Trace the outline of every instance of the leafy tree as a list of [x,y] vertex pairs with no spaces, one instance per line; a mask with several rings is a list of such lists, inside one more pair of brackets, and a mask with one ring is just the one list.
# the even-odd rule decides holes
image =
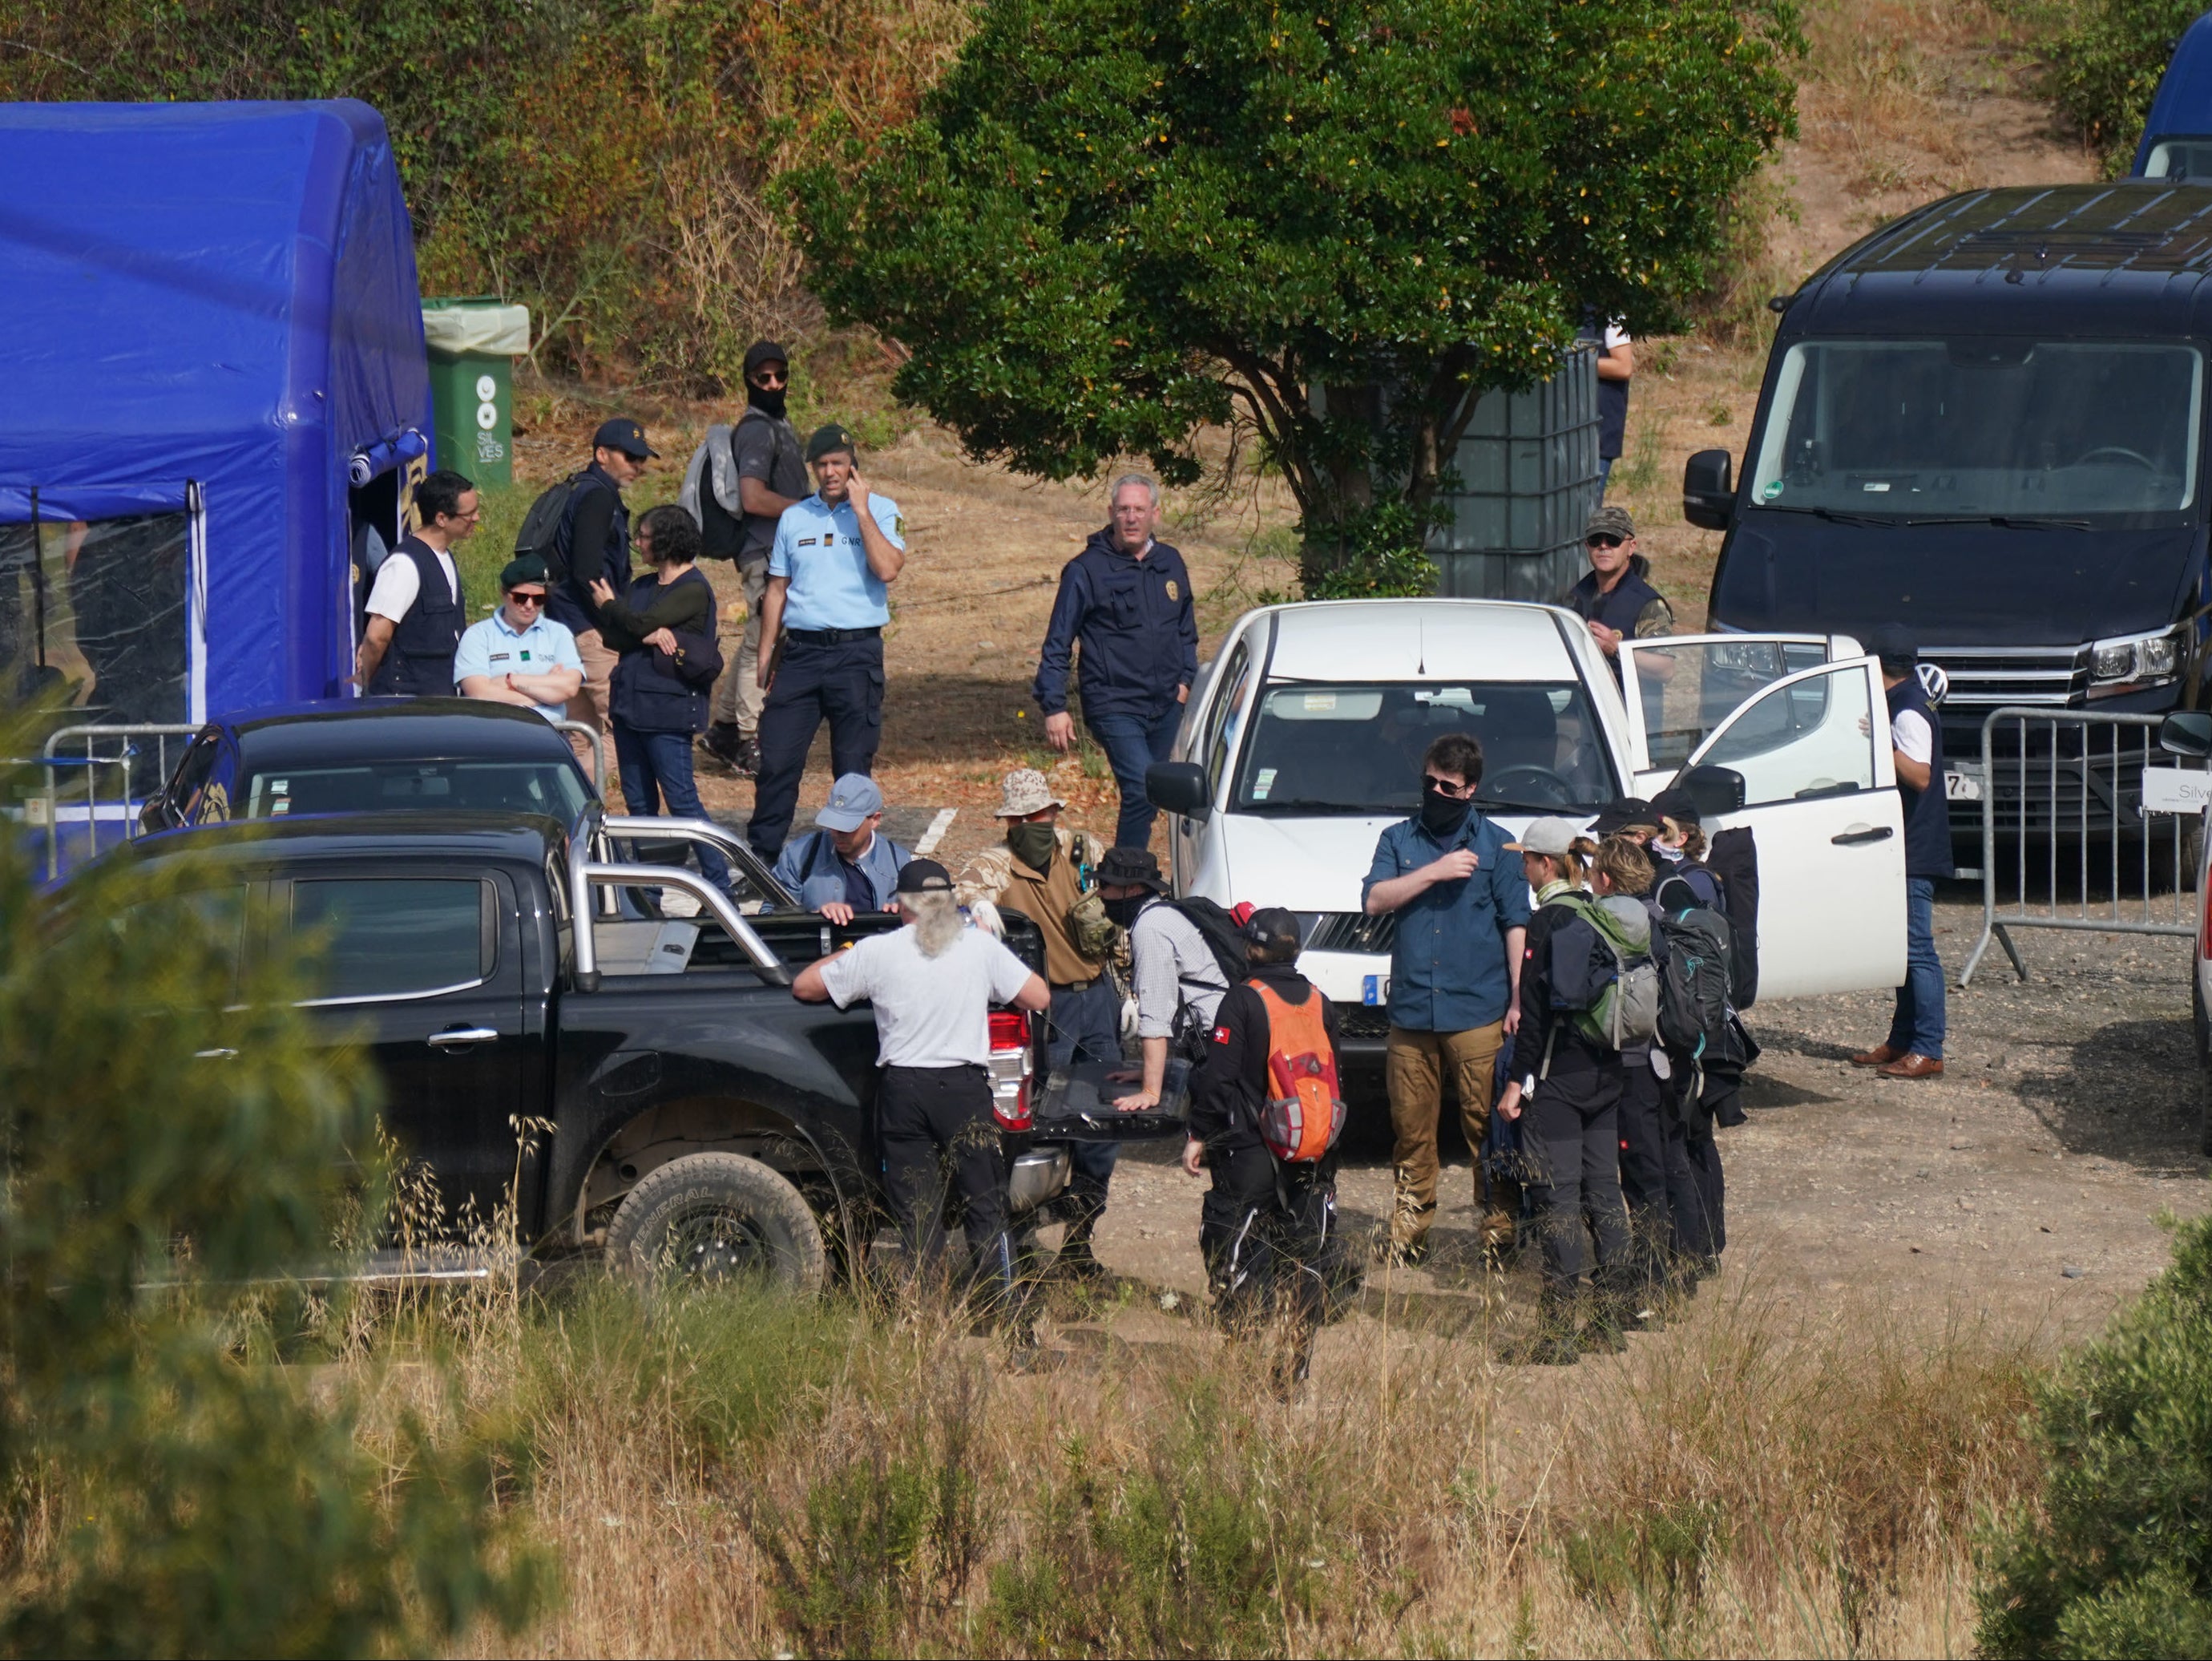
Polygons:
[[1662,331],[1713,276],[1730,194],[1794,123],[1793,85],[1782,60],[1802,46],[1792,0],[1302,0],[1267,7],[1237,0],[985,0],[975,32],[916,120],[884,136],[848,187],[823,167],[786,178],[816,284],[835,319],[869,323],[911,350],[895,389],[957,429],[970,454],[1042,477],[1091,476],[1121,454],[1143,454],[1173,483],[1197,478],[1196,429],[1233,419],[1250,424],[1302,509],[1309,580],[1419,549],[1446,470],[1479,393],[1546,378],[1588,307]]
[[[298,1331],[302,1302],[284,1277],[331,1256],[350,1151],[371,1147],[374,1101],[359,1056],[318,1045],[294,1002],[313,969],[272,929],[269,951],[240,963],[244,890],[207,867],[112,858],[86,870],[56,897],[40,892],[19,838],[0,838],[0,1465],[10,1514],[0,1545],[9,1596],[0,1603],[0,1642],[12,1653],[371,1653],[410,1649],[489,1615],[512,1625],[532,1605],[537,1560],[506,1541],[483,1458],[403,1425],[392,1448],[357,1437],[363,1402],[343,1383],[318,1402],[300,1374],[270,1356],[270,1336]],[[0,720],[0,754],[25,754],[28,726]]]
[[2177,1226],[2172,1265],[2115,1318],[2106,1336],[2066,1360],[2037,1390],[2032,1436],[2043,1468],[2035,1504],[2007,1520],[1987,1549],[1978,1647],[1983,1655],[2036,1657],[2212,1656],[2212,1218]]

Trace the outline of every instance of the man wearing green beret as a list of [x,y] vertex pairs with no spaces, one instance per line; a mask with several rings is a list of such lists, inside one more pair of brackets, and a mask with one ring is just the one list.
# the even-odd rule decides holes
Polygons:
[[462,635],[454,660],[453,674],[461,695],[534,709],[550,722],[565,719],[567,701],[577,694],[584,678],[583,660],[571,630],[545,615],[549,575],[541,558],[527,554],[509,563],[501,574],[501,604],[493,615],[468,628]]

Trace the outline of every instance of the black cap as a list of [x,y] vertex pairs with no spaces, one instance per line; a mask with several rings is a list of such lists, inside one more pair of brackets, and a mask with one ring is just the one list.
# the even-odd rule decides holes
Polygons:
[[635,459],[657,459],[659,453],[648,446],[643,427],[633,418],[615,417],[604,422],[595,432],[592,441],[593,448],[611,448],[622,452]]
[[779,343],[763,339],[755,343],[747,350],[743,362],[743,374],[749,378],[763,364],[772,362],[783,363],[788,370],[789,357],[786,349]]
[[950,874],[943,865],[933,860],[917,858],[909,861],[899,872],[895,888],[898,894],[951,893],[954,886]]
[[501,572],[500,585],[503,593],[525,584],[536,584],[543,587],[549,583],[549,575],[544,559],[535,553],[520,556],[508,563]]
[[1652,806],[1656,812],[1680,824],[1701,826],[1701,815],[1696,801],[1690,790],[1678,787],[1662,790],[1652,800]]
[[1890,623],[1879,625],[1872,631],[1867,642],[1867,649],[1880,660],[1886,668],[1909,668],[1919,660],[1919,648],[1915,632],[1903,624]]
[[1155,892],[1164,892],[1167,885],[1154,856],[1148,848],[1120,846],[1110,849],[1101,860],[1095,873],[1099,883],[1122,885],[1139,885],[1151,887]]
[[1297,915],[1285,908],[1268,907],[1255,910],[1243,927],[1243,937],[1249,943],[1261,947],[1266,960],[1285,963],[1295,958],[1301,945]]
[[1656,830],[1663,829],[1661,814],[1651,801],[1632,797],[1620,799],[1601,809],[1589,834],[1601,839],[1635,826]]
[[805,459],[811,465],[826,455],[841,450],[856,454],[857,446],[849,433],[839,423],[829,423],[817,429],[808,440],[805,451]]

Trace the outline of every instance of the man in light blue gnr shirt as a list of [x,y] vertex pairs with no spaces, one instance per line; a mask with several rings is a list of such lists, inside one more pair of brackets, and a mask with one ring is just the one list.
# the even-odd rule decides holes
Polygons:
[[870,774],[880,739],[884,668],[881,632],[889,620],[887,588],[904,563],[903,526],[896,502],[871,491],[857,471],[854,441],[833,423],[815,431],[805,450],[818,490],[782,512],[769,556],[758,678],[767,695],[758,728],[760,759],[748,840],[765,862],[776,861],[793,821],[808,751],[823,720],[830,723],[833,774]]
[[542,560],[532,554],[512,560],[501,573],[502,605],[491,615],[463,632],[453,660],[453,674],[461,696],[534,709],[549,721],[565,719],[567,701],[576,695],[583,682],[583,662],[573,633],[567,626],[545,616],[549,576]]

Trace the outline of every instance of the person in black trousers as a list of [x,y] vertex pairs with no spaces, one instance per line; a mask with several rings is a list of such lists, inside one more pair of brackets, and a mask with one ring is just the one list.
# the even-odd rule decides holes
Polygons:
[[1287,1386],[1306,1377],[1313,1337],[1323,1315],[1334,1232],[1334,1150],[1314,1163],[1279,1162],[1260,1137],[1261,1107],[1274,1092],[1268,1064],[1274,1041],[1269,1001],[1297,1010],[1320,998],[1322,1026],[1333,1057],[1341,1040],[1334,1007],[1295,967],[1300,940],[1295,914],[1278,907],[1255,911],[1244,929],[1252,977],[1226,992],[1217,1010],[1212,1042],[1192,1080],[1192,1103],[1182,1166],[1190,1176],[1210,1171],[1212,1182],[1200,1209],[1200,1248],[1220,1315],[1233,1330],[1249,1328],[1273,1307],[1290,1319],[1291,1347],[1278,1381]]
[[[693,737],[705,727],[717,660],[715,599],[708,580],[696,569],[701,533],[682,508],[668,504],[647,512],[636,526],[632,544],[648,568],[621,597],[603,575],[589,588],[606,642],[621,654],[611,680],[611,711],[623,796],[630,814],[704,818],[693,771]],[[694,849],[702,873],[718,887],[728,888],[731,867],[720,850],[702,843]]]
[[[1552,935],[1582,915],[1559,858],[1578,833],[1570,820],[1534,820],[1519,842],[1506,846],[1522,854],[1525,872],[1540,903],[1528,924],[1518,994],[1521,1019],[1513,1039],[1509,1082],[1496,1110],[1507,1121],[1516,1121],[1545,1256],[1541,1315],[1536,1340],[1511,1359],[1542,1364],[1572,1364],[1583,1348],[1620,1349],[1617,1287],[1630,1250],[1620,1180],[1618,1115],[1622,1084],[1620,1053],[1592,1037],[1554,1002],[1551,960]],[[1590,1247],[1595,1244],[1595,1274],[1592,1280]]]

